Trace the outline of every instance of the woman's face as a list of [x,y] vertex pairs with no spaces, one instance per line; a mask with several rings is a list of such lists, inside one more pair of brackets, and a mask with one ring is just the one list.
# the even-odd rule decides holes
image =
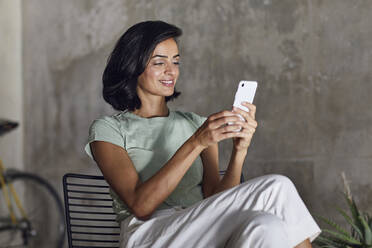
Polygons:
[[137,92],[139,96],[153,95],[160,96],[171,96],[174,92],[174,88],[179,75],[179,53],[177,44],[173,38],[170,38],[164,41],[163,41],[157,45],[152,54],[145,70],[138,78]]

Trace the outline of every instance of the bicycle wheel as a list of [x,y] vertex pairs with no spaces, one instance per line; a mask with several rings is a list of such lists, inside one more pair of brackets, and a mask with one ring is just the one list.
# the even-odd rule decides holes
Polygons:
[[[0,243],[0,247],[25,247],[32,248],[51,247],[62,248],[64,243],[65,235],[64,211],[61,199],[55,189],[44,179],[34,174],[24,172],[14,171],[10,172],[8,170],[5,176],[7,183],[11,182],[21,201],[27,216],[28,221],[24,221],[21,217],[17,217],[21,222],[23,226],[28,225],[28,232],[23,232],[19,229],[10,230],[7,235],[12,237],[11,245],[3,246]],[[0,238],[4,232],[0,232]]]

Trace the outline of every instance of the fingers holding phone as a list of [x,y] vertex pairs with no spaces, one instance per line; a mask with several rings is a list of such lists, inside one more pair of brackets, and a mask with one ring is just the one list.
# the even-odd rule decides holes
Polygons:
[[257,125],[255,118],[256,107],[252,104],[258,83],[254,81],[240,81],[235,97],[232,111],[222,111],[211,115],[195,133],[194,135],[200,145],[201,144],[205,148],[212,144],[228,138],[234,138],[234,143],[241,147],[247,144],[249,145],[251,139]]
[[[194,133],[194,137],[198,142],[201,145],[205,148],[222,140],[235,137],[240,137],[243,135],[233,131],[241,126],[237,124],[240,120],[236,113],[232,111],[225,110],[220,112],[210,115],[200,128]],[[230,125],[226,125],[229,123],[234,123]]]
[[234,137],[233,140],[233,145],[235,150],[247,150],[251,143],[251,141],[258,125],[256,120],[255,119],[255,111],[256,109],[254,105],[249,103],[243,103],[245,102],[241,103],[246,106],[249,110],[249,112],[242,110],[239,108],[233,107],[233,111],[237,113],[242,116],[245,120],[246,121],[241,121],[234,123],[240,125],[240,130],[236,132],[243,134],[242,135],[241,137]]
[[[237,112],[236,109],[242,110],[249,113],[251,111],[250,115],[254,120],[255,116],[255,107],[252,103],[256,92],[257,86],[257,82],[255,81],[247,81],[243,80],[239,82],[238,88],[235,94],[233,106],[233,111]],[[247,119],[243,117],[246,115],[242,114],[238,113],[237,115],[240,117],[243,122]],[[241,128],[234,130],[237,132],[241,131]],[[248,106],[242,103],[250,103],[250,105]],[[232,124],[234,123],[230,123],[228,124]]]
[[253,81],[240,81],[237,92],[236,91],[233,107],[233,112],[237,113],[237,115],[241,117],[242,121],[234,123],[240,125],[240,128],[234,131],[242,134],[242,136],[233,138],[234,149],[239,150],[245,150],[249,147],[252,138],[256,130],[257,124],[256,119],[255,121],[256,106],[252,104],[255,94],[257,87],[257,82]]
[[244,118],[244,122],[239,122],[239,124],[241,124],[243,128],[245,127],[246,129],[249,125],[249,127],[256,128],[257,127],[257,123],[255,119],[256,106],[250,103],[246,102],[242,102],[242,105],[246,106],[248,108],[249,112],[239,109],[241,108],[233,107],[233,112],[237,113],[238,114]]

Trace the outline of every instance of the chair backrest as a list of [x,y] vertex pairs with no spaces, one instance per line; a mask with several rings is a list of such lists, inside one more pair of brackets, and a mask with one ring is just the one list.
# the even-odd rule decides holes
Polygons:
[[85,248],[104,247],[119,248],[120,229],[119,225],[115,220],[115,214],[112,209],[112,200],[109,194],[109,186],[102,176],[98,176],[68,173],[63,176],[63,185],[65,205],[65,210],[69,248]]

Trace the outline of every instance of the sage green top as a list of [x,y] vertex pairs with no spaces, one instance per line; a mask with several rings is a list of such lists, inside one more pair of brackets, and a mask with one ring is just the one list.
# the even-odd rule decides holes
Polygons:
[[[132,161],[141,181],[144,182],[156,173],[174,154],[180,147],[203,123],[207,119],[192,112],[170,111],[168,117],[162,117],[144,118],[127,111],[110,116],[106,116],[102,118],[94,120],[90,128],[89,133],[88,144],[84,147],[87,154],[92,158],[89,143],[93,141],[106,141],[121,147],[125,149]],[[202,159],[198,157],[173,192],[157,209],[163,209],[178,206],[187,207],[203,199],[201,184],[203,173]],[[113,199],[113,208],[117,216],[118,223],[132,214],[124,203],[111,188],[110,192]]]

